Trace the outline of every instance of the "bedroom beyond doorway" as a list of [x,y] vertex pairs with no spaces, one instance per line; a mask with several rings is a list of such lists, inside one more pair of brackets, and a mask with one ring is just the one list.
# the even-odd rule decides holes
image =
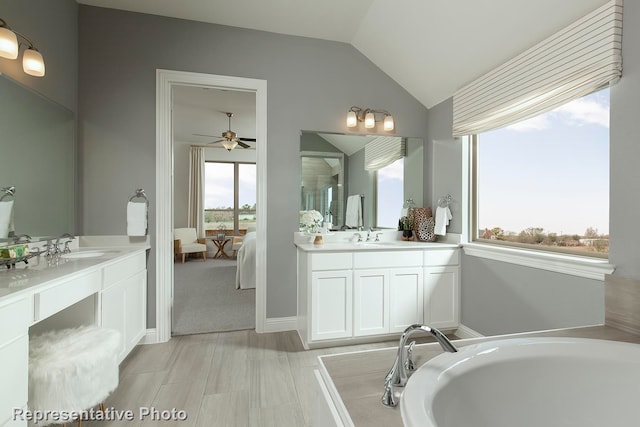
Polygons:
[[231,331],[255,328],[255,289],[236,289],[236,259],[208,259],[204,262],[194,258],[184,264],[174,263],[174,301],[172,327],[172,335],[184,335],[206,333],[213,331]]

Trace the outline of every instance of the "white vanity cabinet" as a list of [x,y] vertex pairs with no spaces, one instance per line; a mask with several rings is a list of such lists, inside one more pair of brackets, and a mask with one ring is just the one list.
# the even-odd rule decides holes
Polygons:
[[62,261],[49,267],[44,258],[30,268],[13,270],[0,278],[0,371],[0,427],[27,426],[27,422],[19,417],[13,421],[14,408],[27,408],[28,394],[29,337],[52,330],[76,327],[92,323],[119,330],[123,338],[119,361],[124,358],[146,333],[146,247],[123,247],[105,251],[105,255],[100,257],[79,257]]
[[459,255],[456,247],[441,249],[379,250],[343,251],[330,252],[298,249],[298,332],[306,349],[318,344],[347,342],[375,337],[389,338],[390,334],[396,335],[413,323],[424,323],[441,328],[456,328],[459,322]]
[[21,408],[26,409],[28,398],[28,387],[26,379],[28,378],[29,341],[28,330],[29,326],[33,321],[33,299],[30,295],[5,303],[0,303],[0,360],[2,364],[0,379],[0,426],[27,426],[26,421],[12,420],[13,408]]
[[118,361],[121,362],[146,333],[146,258],[144,253],[137,253],[117,263],[104,267],[102,290],[100,294],[100,323],[103,327],[118,330],[121,334],[121,344]]
[[435,328],[454,328],[459,326],[460,273],[459,264],[459,250],[441,250],[439,251],[425,252],[424,285],[424,323]]

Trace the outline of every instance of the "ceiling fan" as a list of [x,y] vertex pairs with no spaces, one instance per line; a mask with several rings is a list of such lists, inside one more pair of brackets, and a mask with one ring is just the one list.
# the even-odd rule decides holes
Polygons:
[[[230,112],[226,112],[229,122],[229,129],[221,134],[222,139],[208,143],[208,144],[212,144],[221,143],[226,150],[230,151],[238,145],[243,148],[249,148],[251,146],[242,141],[250,142],[254,142],[257,140],[254,138],[244,138],[238,137],[237,133],[231,130],[231,118],[234,114]],[[206,136],[210,137],[211,135],[193,134],[199,136]]]

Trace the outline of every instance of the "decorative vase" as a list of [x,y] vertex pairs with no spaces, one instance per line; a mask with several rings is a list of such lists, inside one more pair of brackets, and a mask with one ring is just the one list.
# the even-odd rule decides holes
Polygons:
[[323,236],[319,234],[317,234],[314,239],[313,244],[317,246],[323,245]]

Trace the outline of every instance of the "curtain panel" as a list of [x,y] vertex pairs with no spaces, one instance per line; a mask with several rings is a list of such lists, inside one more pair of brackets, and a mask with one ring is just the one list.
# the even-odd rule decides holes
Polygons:
[[203,147],[190,147],[189,158],[190,159],[189,166],[188,211],[187,226],[196,229],[196,233],[198,237],[205,237],[204,222],[204,168],[205,156]]
[[453,99],[453,137],[481,133],[510,125],[551,110],[616,82],[622,76],[622,5],[620,0],[612,0],[566,28],[560,31],[495,69],[455,92]]
[[391,164],[397,160],[406,156],[406,139],[399,137],[388,137],[382,136],[374,139],[367,143],[364,148],[365,152],[364,169],[368,171],[375,171]]

